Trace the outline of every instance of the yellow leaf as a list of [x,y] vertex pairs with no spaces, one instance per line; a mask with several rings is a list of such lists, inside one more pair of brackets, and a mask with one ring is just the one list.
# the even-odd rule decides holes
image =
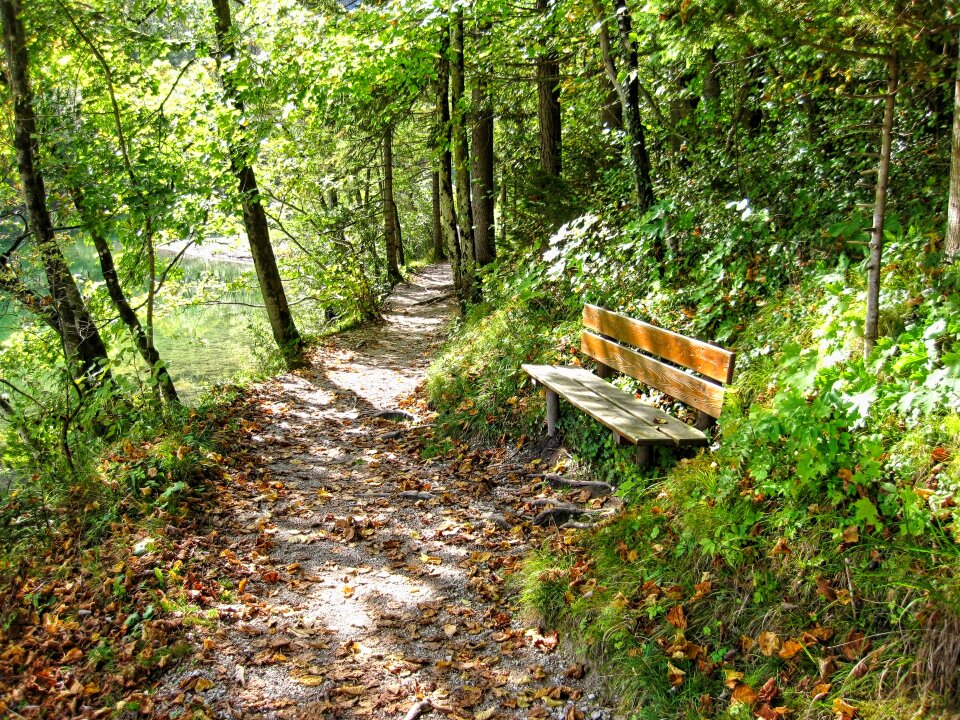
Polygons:
[[762,632],[756,640],[761,652],[765,656],[770,657],[780,649],[781,645],[781,641],[778,635],[772,632]]
[[204,692],[214,687],[214,682],[206,678],[200,677],[194,686],[194,690],[198,692]]
[[685,681],[686,672],[678,668],[671,663],[667,662],[667,677],[670,684],[675,687],[680,685]]
[[355,587],[348,585],[344,585],[342,589],[343,594],[346,599],[353,596],[355,591]]
[[326,681],[325,677],[317,675],[306,675],[295,678],[301,684],[308,687],[314,687],[322,685]]
[[421,554],[420,558],[423,563],[430,565],[439,565],[442,563],[442,559],[440,557]]
[[725,686],[730,689],[735,688],[738,683],[743,680],[745,676],[743,672],[735,671],[724,667]]

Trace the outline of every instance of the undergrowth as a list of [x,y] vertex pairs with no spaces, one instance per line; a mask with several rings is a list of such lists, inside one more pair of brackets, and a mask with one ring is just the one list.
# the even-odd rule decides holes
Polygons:
[[[694,458],[660,457],[656,468],[640,472],[600,425],[567,407],[561,409],[560,437],[597,477],[616,482],[627,509],[590,530],[559,533],[527,562],[521,583],[526,606],[568,632],[574,648],[599,667],[612,693],[635,718],[905,718],[957,706],[959,659],[945,640],[960,626],[960,526],[955,495],[960,477],[960,287],[955,270],[944,271],[928,243],[929,232],[903,223],[889,233],[882,299],[882,339],[865,360],[861,332],[864,298],[862,253],[830,242],[844,230],[825,229],[823,246],[805,237],[809,258],[786,273],[778,260],[742,252],[774,232],[762,214],[727,221],[693,250],[660,263],[652,252],[667,235],[662,205],[640,222],[588,215],[560,229],[542,256],[505,260],[485,277],[486,305],[472,310],[433,368],[429,389],[443,431],[493,442],[541,433],[544,400],[521,370],[521,363],[592,364],[579,353],[579,314],[584,302],[594,303],[738,350],[737,366],[713,447]],[[690,421],[690,410],[625,378],[616,382]]]

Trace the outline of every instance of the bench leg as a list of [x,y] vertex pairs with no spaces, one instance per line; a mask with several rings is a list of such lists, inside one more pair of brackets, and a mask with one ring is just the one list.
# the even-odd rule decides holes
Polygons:
[[555,392],[546,387],[545,391],[546,397],[546,411],[547,431],[548,437],[555,437],[556,433],[556,426],[559,415],[559,398],[556,392]]
[[648,445],[642,445],[638,444],[636,447],[636,462],[639,468],[643,469],[649,466],[652,460],[652,447]]
[[602,363],[598,363],[597,368],[596,375],[603,379],[608,379],[612,377],[615,373],[614,369],[609,366]]
[[695,423],[696,428],[704,432],[711,430],[717,423],[717,419],[698,409],[697,414],[697,419]]

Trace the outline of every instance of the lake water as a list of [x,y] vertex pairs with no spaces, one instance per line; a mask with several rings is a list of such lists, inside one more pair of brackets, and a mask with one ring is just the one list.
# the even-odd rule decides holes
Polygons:
[[[182,399],[188,402],[210,386],[237,380],[257,368],[256,346],[271,338],[264,309],[250,306],[262,304],[252,265],[232,260],[214,260],[185,256],[180,262],[181,274],[175,284],[179,291],[174,295],[165,287],[156,301],[155,343],[173,378]],[[73,270],[79,279],[102,280],[94,249],[82,243],[75,243],[65,250]],[[21,317],[13,306],[4,308],[0,302],[0,342],[20,329]],[[148,376],[143,363],[137,355],[136,369],[142,377]],[[169,258],[158,258],[158,267],[164,267]],[[145,321],[145,307],[137,312]]]

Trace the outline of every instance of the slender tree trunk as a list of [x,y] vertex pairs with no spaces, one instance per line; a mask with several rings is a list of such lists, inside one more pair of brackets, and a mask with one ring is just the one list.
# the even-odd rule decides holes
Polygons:
[[432,258],[433,262],[440,262],[446,260],[446,254],[444,248],[444,239],[442,229],[440,198],[440,175],[439,170],[435,170],[432,174],[432,221],[433,243],[433,253]]
[[471,197],[470,160],[465,105],[464,21],[462,8],[454,13],[451,25],[451,44],[452,58],[450,74],[450,95],[452,122],[452,140],[455,187],[456,212],[462,259],[461,271],[466,299],[471,302],[475,300],[476,289],[474,276],[476,264],[476,250],[473,227],[474,221]]
[[477,114],[473,130],[472,157],[472,185],[474,216],[474,235],[477,265],[482,266],[491,263],[495,257],[495,231],[494,220],[496,191],[494,185],[494,119],[488,89],[486,76],[481,74],[473,91],[473,101]]
[[888,80],[882,127],[880,158],[878,169],[867,273],[867,303],[864,335],[865,339],[864,349],[865,357],[869,357],[875,346],[878,336],[879,314],[879,296],[880,290],[884,224],[891,158],[892,139],[896,101],[899,79],[899,61],[896,51],[892,51],[887,63]]
[[[562,169],[562,145],[560,91],[559,83],[560,65],[556,52],[551,51],[538,56],[536,60],[536,77],[538,96],[538,113],[540,144],[540,169],[547,175],[558,177]],[[536,0],[536,10],[544,16],[548,14],[548,0]]]
[[103,278],[111,299],[122,321],[127,327],[138,351],[149,367],[164,399],[168,404],[179,405],[180,401],[172,379],[159,353],[154,344],[152,335],[144,328],[124,292],[116,268],[109,241],[88,217],[82,194],[79,190],[73,190],[71,194],[75,206],[93,241],[98,256]]
[[[238,182],[244,223],[264,302],[274,338],[289,370],[307,366],[302,339],[296,327],[284,290],[271,241],[266,217],[246,142],[231,141],[231,168]],[[234,33],[228,0],[212,0],[215,17],[217,45],[215,56],[219,66],[236,52]],[[245,107],[229,72],[221,72],[221,78],[227,95],[242,116]]]
[[384,227],[388,278],[391,283],[398,283],[401,279],[398,263],[399,255],[398,226],[393,191],[393,127],[388,125],[384,132],[382,161],[384,178],[382,187],[383,193],[383,205]]
[[952,136],[947,228],[945,235],[945,254],[949,260],[956,260],[960,255],[960,59],[958,59],[954,93],[954,106]]
[[437,131],[435,143],[438,153],[439,166],[438,170],[441,229],[450,257],[455,288],[457,292],[461,310],[465,309],[467,295],[463,279],[463,264],[462,251],[457,229],[458,225],[453,193],[453,180],[451,144],[451,129],[449,99],[449,60],[447,55],[449,47],[449,32],[444,32],[441,37],[439,51],[436,106],[437,122]]
[[619,38],[620,55],[624,68],[618,72],[607,26],[605,9],[598,1],[596,8],[600,23],[600,42],[604,65],[608,78],[615,88],[620,99],[627,151],[633,176],[639,211],[644,213],[654,202],[650,162],[639,106],[638,56],[635,43],[632,39],[632,21],[624,0],[613,0]]
[[632,32],[632,20],[624,0],[614,0],[614,4],[622,53],[626,67],[626,74],[623,80],[623,109],[624,125],[629,145],[629,152],[640,213],[645,211],[654,203],[654,198],[650,162],[639,105],[639,64],[635,41],[631,38]]
[[97,385],[110,376],[106,370],[107,350],[98,328],[87,308],[56,239],[48,208],[44,181],[36,162],[39,146],[29,73],[29,58],[19,0],[0,0],[0,21],[3,27],[4,45],[7,64],[7,78],[14,111],[14,142],[20,179],[34,241],[40,253],[55,311],[66,358],[75,375],[85,377]]

